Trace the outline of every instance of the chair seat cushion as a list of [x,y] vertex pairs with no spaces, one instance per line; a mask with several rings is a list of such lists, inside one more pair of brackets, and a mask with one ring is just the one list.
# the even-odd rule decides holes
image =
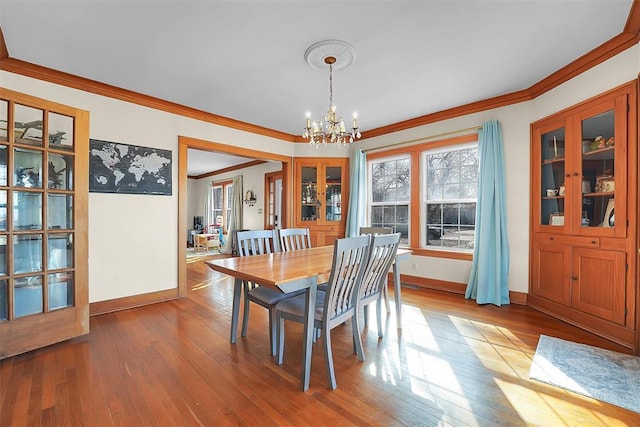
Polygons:
[[[306,296],[303,294],[292,298],[288,298],[280,302],[276,306],[276,310],[279,310],[289,315],[302,319],[304,318],[305,302]],[[315,316],[314,316],[316,320],[321,321],[322,318],[326,293],[323,291],[318,290],[316,295]]]
[[305,290],[288,293],[281,292],[281,291],[264,286],[259,286],[249,291],[249,299],[271,306],[279,302],[296,296],[302,293],[303,295]]

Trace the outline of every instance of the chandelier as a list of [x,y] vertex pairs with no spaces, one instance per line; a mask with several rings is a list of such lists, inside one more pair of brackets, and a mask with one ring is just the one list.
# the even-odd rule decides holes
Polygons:
[[361,137],[358,127],[356,112],[353,116],[352,128],[348,133],[343,119],[337,114],[335,105],[333,101],[333,91],[332,86],[334,65],[340,65],[340,69],[345,68],[351,64],[355,57],[355,51],[348,43],[337,40],[329,40],[314,44],[305,52],[305,58],[308,64],[317,69],[322,69],[322,64],[329,66],[329,107],[323,118],[317,121],[311,121],[310,112],[306,116],[306,124],[302,134],[303,139],[309,139],[309,144],[317,148],[319,144],[333,143],[340,148],[347,144],[352,143]]

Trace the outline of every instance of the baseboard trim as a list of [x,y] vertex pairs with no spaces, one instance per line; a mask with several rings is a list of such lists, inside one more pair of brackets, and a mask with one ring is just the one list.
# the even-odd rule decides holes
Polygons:
[[[468,284],[464,283],[453,282],[408,275],[401,274],[401,283],[403,284],[416,286],[421,288],[444,291],[457,294],[464,295]],[[527,305],[527,293],[519,292],[509,291],[509,296],[511,304]]]
[[169,289],[167,290],[159,291],[119,298],[103,301],[91,303],[89,305],[90,316],[95,316],[128,309],[177,299],[178,297],[178,289]]

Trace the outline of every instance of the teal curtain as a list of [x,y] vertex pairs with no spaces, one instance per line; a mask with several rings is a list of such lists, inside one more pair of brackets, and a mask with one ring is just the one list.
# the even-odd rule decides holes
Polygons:
[[366,198],[367,180],[366,171],[366,154],[360,149],[355,149],[352,154],[350,161],[350,185],[348,211],[346,221],[345,237],[351,237],[358,236],[360,227],[365,225],[367,201]]
[[509,247],[507,235],[506,216],[505,176],[502,133],[500,123],[496,120],[484,122],[478,138],[480,169],[476,213],[476,229],[474,253],[471,271],[465,297],[475,299],[478,304],[485,304],[490,303],[498,306],[509,303],[508,275],[509,271]]

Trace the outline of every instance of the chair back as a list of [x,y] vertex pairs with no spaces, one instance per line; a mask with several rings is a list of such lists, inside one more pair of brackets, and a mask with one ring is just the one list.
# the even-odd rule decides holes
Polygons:
[[277,252],[276,239],[274,230],[250,230],[248,231],[237,231],[236,236],[239,256],[244,256],[266,254]]
[[386,282],[386,278],[396,255],[400,240],[401,233],[393,234],[376,234],[372,236],[367,264],[362,277],[362,284],[359,291],[359,299],[369,299],[377,296],[382,293],[382,288]]
[[323,315],[323,323],[331,328],[335,324],[342,323],[354,313],[357,303],[359,289],[368,258],[370,235],[359,236],[339,239],[335,240],[332,267],[326,293]]
[[360,227],[359,232],[360,235],[367,234],[392,234],[393,232],[393,228],[389,227]]
[[282,229],[278,230],[280,249],[283,252],[311,248],[310,233],[309,228],[289,228],[287,229]]

